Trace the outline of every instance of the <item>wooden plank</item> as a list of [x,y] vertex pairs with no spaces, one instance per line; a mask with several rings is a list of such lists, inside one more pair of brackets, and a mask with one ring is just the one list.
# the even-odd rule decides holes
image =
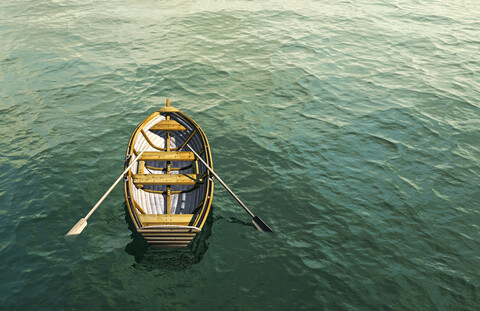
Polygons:
[[[145,167],[152,171],[165,171],[168,169],[161,167],[154,167],[149,165],[145,165]],[[188,166],[180,168],[170,168],[171,171],[178,171],[187,169],[193,166],[191,165]]]
[[170,236],[168,237],[143,237],[148,241],[166,241],[183,242],[189,242],[194,238],[192,237],[180,237]]
[[[133,181],[137,186],[138,184],[145,185],[195,185],[197,182],[197,176],[199,175],[193,174],[143,174],[141,175],[136,173],[133,177]],[[201,179],[198,180],[200,183]],[[167,193],[168,195],[168,188]]]
[[168,113],[179,112],[179,110],[175,108],[170,106],[171,107],[164,107],[159,110],[159,112],[164,113]]
[[[138,174],[145,174],[145,161],[138,161]],[[139,188],[143,188],[143,185],[141,184],[137,184],[135,185]],[[141,213],[144,214],[146,213]]]
[[185,237],[179,236],[143,236],[145,240],[150,241],[150,240],[153,241],[160,240],[165,241],[169,240],[170,241],[181,241],[188,242],[192,241],[195,237],[191,237],[183,236]]
[[144,174],[145,170],[145,161],[139,161],[138,172],[138,174]]
[[165,136],[167,136],[166,143],[166,150],[167,152],[171,152],[171,142],[170,131],[167,131],[167,135]]
[[159,230],[153,231],[155,230],[144,231],[136,230],[143,235],[150,235],[154,234],[161,235],[165,233],[195,233],[196,231],[189,229],[182,229],[184,230],[178,229],[161,229],[163,230]]
[[149,244],[183,244],[187,245],[192,241],[163,241],[159,240],[157,241],[148,241]]
[[149,130],[173,131],[183,131],[187,129],[175,120],[163,120],[159,122],[151,127],[150,128]]
[[137,231],[143,235],[149,235],[149,236],[154,234],[158,235],[162,235],[166,233],[195,233],[195,231],[192,231],[188,229],[182,230],[176,229],[178,230],[167,230],[166,228],[166,230],[151,232],[145,232]]
[[[179,225],[172,225],[168,224],[170,225],[162,225],[144,226],[140,228],[137,229],[137,231],[143,234],[145,232],[186,232],[190,233],[195,232],[199,232],[202,230],[199,228],[191,226]],[[180,215],[189,215],[194,216],[196,215],[190,214],[177,214]],[[173,215],[169,215],[170,218]]]
[[158,233],[152,232],[153,233],[145,232],[141,232],[142,236],[151,238],[158,237],[165,237],[172,236],[179,237],[192,238],[197,234],[193,232],[192,233],[184,232],[162,232]]
[[193,214],[141,214],[137,216],[141,222],[146,226],[157,225],[187,225],[192,221]]
[[146,233],[150,234],[151,233],[197,233],[201,231],[201,229],[195,229],[195,227],[188,227],[181,225],[180,225],[176,227],[178,228],[165,228],[147,229],[143,229],[146,227],[144,227],[137,229],[138,232],[142,234]]
[[171,214],[171,187],[169,186],[167,186],[167,196],[166,200],[167,210],[166,214]]
[[145,151],[142,155],[139,160],[142,161],[193,161],[195,158],[195,154],[194,156],[193,152],[187,151],[177,151],[161,152],[149,151]]

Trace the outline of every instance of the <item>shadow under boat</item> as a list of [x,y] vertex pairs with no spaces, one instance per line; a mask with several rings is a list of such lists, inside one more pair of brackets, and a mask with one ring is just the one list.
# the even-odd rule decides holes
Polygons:
[[188,246],[184,248],[160,248],[149,245],[142,235],[138,233],[131,219],[128,214],[126,201],[124,205],[126,221],[131,232],[132,241],[126,245],[125,251],[135,257],[136,267],[149,270],[157,269],[158,268],[176,270],[182,270],[200,262],[208,248],[208,239],[211,234],[214,217],[213,212],[209,213],[201,232],[199,232]]

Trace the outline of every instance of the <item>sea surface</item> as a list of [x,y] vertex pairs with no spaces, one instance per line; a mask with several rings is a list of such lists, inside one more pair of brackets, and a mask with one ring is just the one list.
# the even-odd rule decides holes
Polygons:
[[[476,0],[373,0],[157,1],[3,0],[0,9],[0,310],[480,310],[480,2]],[[125,213],[123,188],[117,187],[89,220],[85,231],[73,240],[63,237],[80,218],[84,217],[122,171],[128,139],[139,122],[165,104],[166,98],[200,124],[211,143],[215,170],[248,207],[275,230],[274,235],[258,232],[245,212],[217,182],[213,202],[214,210],[203,235],[187,250],[161,250],[147,247],[133,237]]]

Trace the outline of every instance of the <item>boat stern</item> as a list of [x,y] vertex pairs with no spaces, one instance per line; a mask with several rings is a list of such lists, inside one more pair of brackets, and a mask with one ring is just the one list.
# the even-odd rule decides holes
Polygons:
[[173,248],[187,247],[196,235],[201,229],[193,226],[177,225],[153,225],[142,227],[137,230],[150,245],[156,247]]

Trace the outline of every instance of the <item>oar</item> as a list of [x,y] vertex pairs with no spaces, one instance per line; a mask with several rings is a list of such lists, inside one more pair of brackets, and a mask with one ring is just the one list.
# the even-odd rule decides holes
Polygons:
[[243,203],[223,181],[205,161],[187,144],[187,146],[197,157],[206,167],[222,185],[236,200],[245,210],[252,218],[252,221],[255,226],[259,231],[268,232],[273,232],[273,231],[262,219],[257,216],[254,215]]
[[99,206],[103,201],[120,181],[125,173],[131,168],[136,161],[145,151],[144,149],[132,162],[124,171],[118,178],[114,183],[102,197],[85,217],[86,218],[81,218],[76,224],[65,236],[79,235],[84,229],[87,225],[87,220]]

